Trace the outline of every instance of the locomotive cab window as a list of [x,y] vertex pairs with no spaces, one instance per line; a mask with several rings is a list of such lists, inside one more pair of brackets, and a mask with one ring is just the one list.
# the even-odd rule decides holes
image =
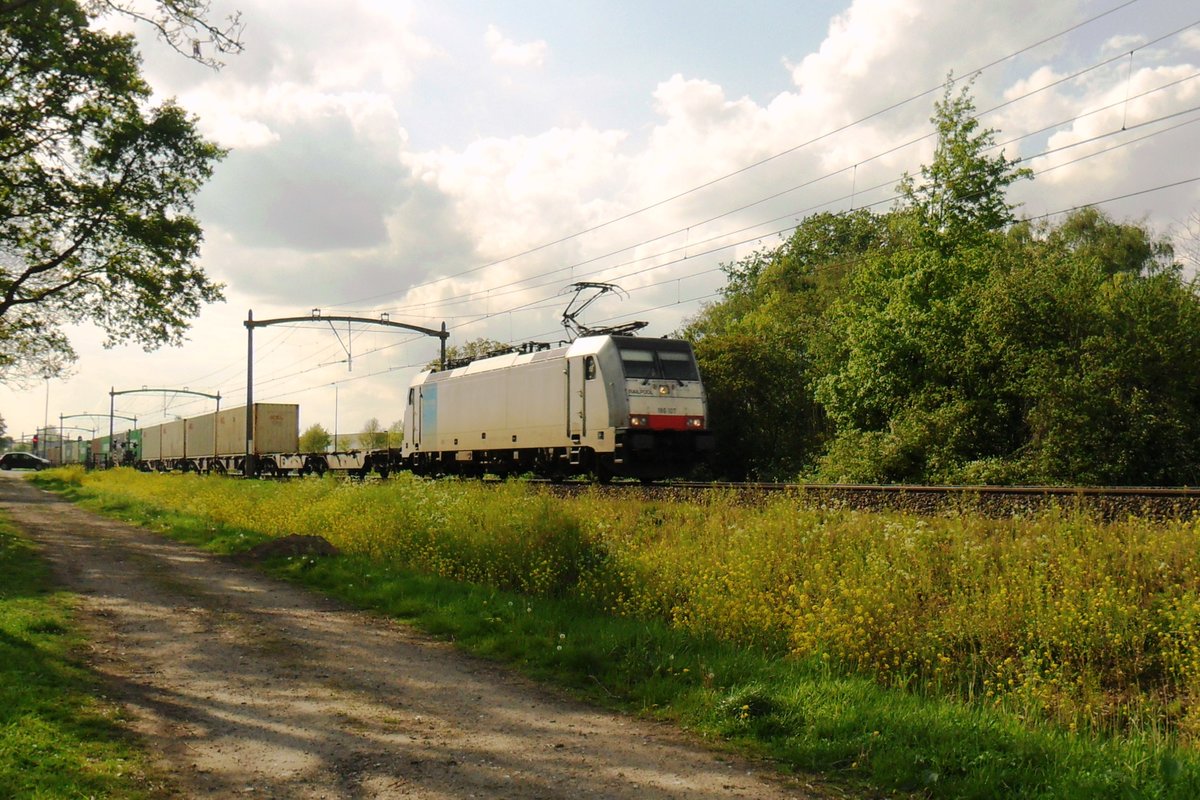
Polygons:
[[410,387],[408,393],[408,405],[413,405],[414,397],[414,388]]
[[690,381],[698,380],[697,370],[690,354],[685,352],[669,351],[660,351],[658,355],[662,371],[662,376],[668,379]]
[[596,376],[596,365],[594,357],[590,356],[586,356],[584,363],[584,370],[585,380],[593,380]]
[[670,340],[637,340],[619,342],[618,347],[626,379],[649,379],[653,378],[682,381],[699,381],[699,375],[690,346],[685,342]]
[[645,350],[622,349],[620,352],[626,378],[651,378],[658,377],[653,352]]

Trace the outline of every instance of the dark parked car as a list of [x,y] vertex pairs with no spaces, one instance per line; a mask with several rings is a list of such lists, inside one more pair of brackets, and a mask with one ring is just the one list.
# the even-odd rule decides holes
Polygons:
[[23,452],[9,452],[0,457],[0,469],[6,470],[17,469],[25,469],[42,470],[52,466],[50,461],[34,454]]

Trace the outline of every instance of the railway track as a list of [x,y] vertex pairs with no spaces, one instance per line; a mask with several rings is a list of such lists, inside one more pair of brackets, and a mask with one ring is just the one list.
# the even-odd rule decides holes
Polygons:
[[[891,485],[748,482],[719,482],[672,481],[646,484],[634,481],[616,481],[605,484],[584,480],[555,481],[539,478],[520,479],[558,496],[575,496],[589,491],[610,494],[634,494],[647,499],[686,502],[710,502],[718,493],[734,497],[736,501],[753,505],[785,494],[793,497],[799,502],[817,507],[875,511],[897,511],[929,515],[972,513],[995,517],[1025,516],[1056,509],[1066,512],[1084,512],[1105,520],[1134,518],[1191,520],[1200,516],[1200,488],[1171,487],[956,486],[895,484]],[[365,476],[343,475],[342,480],[349,483],[377,483],[387,480],[371,473]],[[483,484],[502,485],[505,479],[485,478]],[[275,480],[303,478],[276,476]]]
[[1192,519],[1200,516],[1200,489],[1183,487],[1092,487],[887,485],[736,482],[676,482],[660,484],[614,483],[604,486],[586,483],[546,483],[548,491],[566,495],[587,491],[634,492],[648,498],[700,502],[716,493],[731,494],[741,502],[754,503],[782,495],[791,495],[799,502],[819,507],[875,511],[897,511],[934,515],[973,513],[998,517],[1021,516],[1057,509],[1067,512],[1083,512],[1108,520],[1132,517],[1156,519]]

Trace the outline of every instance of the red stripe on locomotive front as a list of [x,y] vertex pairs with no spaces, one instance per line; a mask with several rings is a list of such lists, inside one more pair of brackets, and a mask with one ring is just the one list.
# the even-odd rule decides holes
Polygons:
[[687,415],[652,415],[647,415],[647,428],[653,430],[687,430]]

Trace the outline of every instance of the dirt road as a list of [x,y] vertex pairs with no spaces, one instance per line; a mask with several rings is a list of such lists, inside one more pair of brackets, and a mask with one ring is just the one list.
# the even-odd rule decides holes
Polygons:
[[0,508],[38,543],[62,583],[82,597],[82,621],[93,642],[92,664],[109,682],[112,695],[130,708],[138,730],[174,777],[178,793],[183,797],[362,798],[730,798],[815,797],[805,783],[778,778],[754,765],[709,752],[669,727],[585,707],[398,624],[346,609],[331,601],[133,527],[94,516],[7,474],[0,476]]

